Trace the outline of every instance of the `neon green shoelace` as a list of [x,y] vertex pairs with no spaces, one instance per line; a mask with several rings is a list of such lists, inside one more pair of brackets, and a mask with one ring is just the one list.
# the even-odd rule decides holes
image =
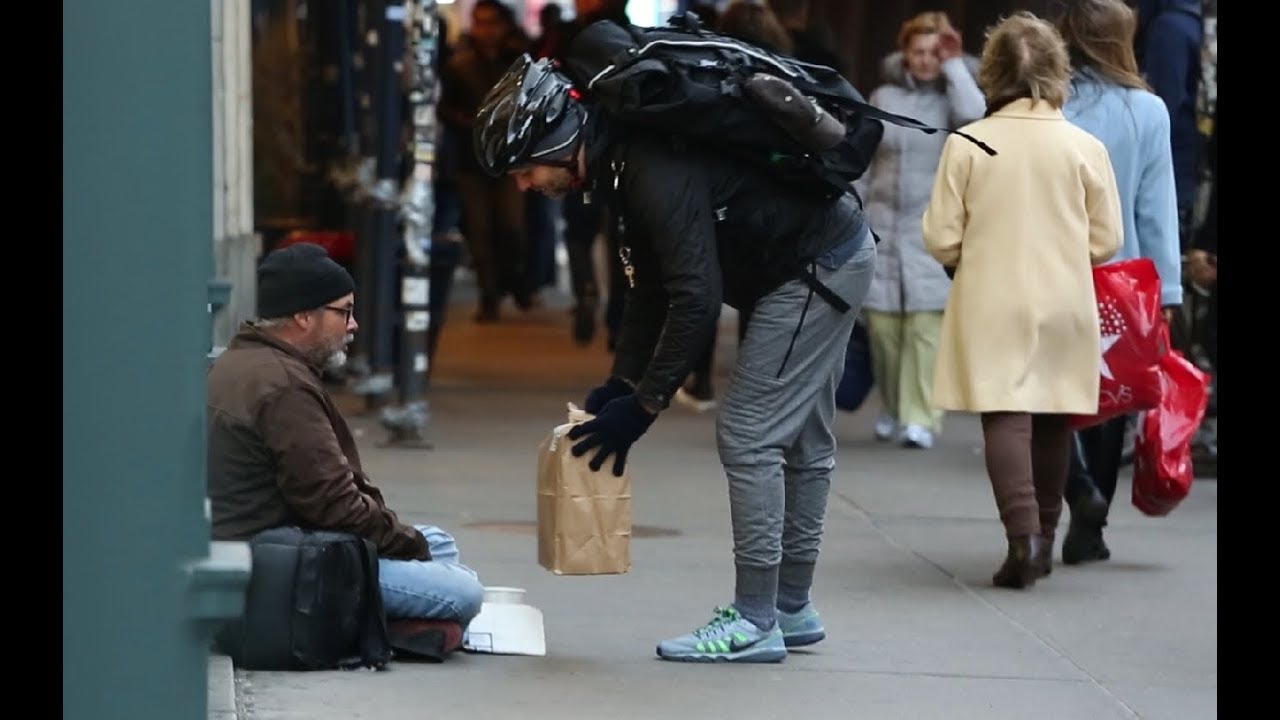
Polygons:
[[698,638],[707,638],[712,637],[720,633],[723,626],[734,621],[740,617],[738,612],[733,607],[718,607],[714,609],[715,616],[709,623],[693,632],[693,635]]

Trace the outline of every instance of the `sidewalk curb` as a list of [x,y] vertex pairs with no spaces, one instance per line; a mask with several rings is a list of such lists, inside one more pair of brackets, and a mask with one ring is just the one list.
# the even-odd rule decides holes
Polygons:
[[210,654],[208,661],[208,720],[238,720],[236,705],[234,670],[232,660],[228,655]]

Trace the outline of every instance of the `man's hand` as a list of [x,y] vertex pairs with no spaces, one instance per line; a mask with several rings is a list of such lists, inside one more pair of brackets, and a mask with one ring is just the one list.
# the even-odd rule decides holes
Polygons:
[[1192,281],[1201,287],[1210,288],[1216,284],[1216,257],[1203,250],[1192,250],[1187,257],[1187,272]]
[[656,415],[644,409],[634,393],[609,401],[593,419],[575,426],[567,433],[570,440],[584,439],[572,447],[572,454],[579,458],[594,448],[599,448],[588,464],[592,471],[599,471],[609,457],[614,456],[613,474],[620,477],[623,473],[629,449],[647,430],[656,419]]

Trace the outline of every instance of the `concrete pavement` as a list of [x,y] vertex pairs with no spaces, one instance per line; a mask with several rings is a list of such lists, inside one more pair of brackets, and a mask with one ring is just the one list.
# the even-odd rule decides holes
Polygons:
[[[455,717],[616,719],[682,717],[741,718],[1120,718],[1201,719],[1217,717],[1217,484],[1197,481],[1190,496],[1169,518],[1143,518],[1128,501],[1129,477],[1124,477],[1108,534],[1113,560],[1084,567],[1063,567],[1028,591],[995,590],[989,580],[1004,554],[1004,540],[982,464],[976,419],[951,415],[935,449],[913,452],[871,441],[874,399],[860,413],[838,417],[840,448],[814,596],[827,628],[828,640],[775,666],[696,665],[661,662],[653,655],[656,640],[687,631],[709,619],[712,607],[732,600],[732,553],[725,484],[714,450],[714,417],[671,408],[633,450],[633,570],[621,576],[556,577],[535,563],[535,450],[545,434],[608,368],[602,343],[584,350],[571,346],[563,308],[549,308],[494,326],[474,326],[467,310],[455,310],[442,340],[431,404],[431,451],[380,448],[382,430],[348,399],[365,466],[403,520],[438,524],[457,535],[463,558],[487,584],[524,587],[545,616],[548,656],[541,658],[458,654],[442,665],[395,663],[385,672],[235,673],[239,720]],[[727,368],[733,354],[733,318],[725,317],[718,366]]]

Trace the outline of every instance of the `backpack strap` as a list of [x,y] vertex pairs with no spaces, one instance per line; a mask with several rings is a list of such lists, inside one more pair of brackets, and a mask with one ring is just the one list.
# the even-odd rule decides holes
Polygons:
[[803,268],[800,274],[800,278],[810,289],[812,293],[816,294],[828,303],[838,312],[844,314],[853,308],[850,304],[818,279],[814,273],[811,264]]
[[376,549],[372,543],[362,538],[356,538],[359,542],[358,551],[364,576],[361,619],[358,654],[339,660],[338,666],[343,669],[351,669],[363,667],[380,668],[390,660],[391,653],[384,610],[379,582]]
[[990,156],[996,156],[997,152],[984,142],[960,130],[926,125],[915,119],[887,112],[868,104],[852,102],[858,106],[857,111],[870,117],[894,124],[899,126],[918,130],[927,134],[931,134],[940,131],[957,135],[971,142],[981,149]]
[[363,540],[362,555],[365,577],[363,625],[360,638],[360,649],[364,665],[372,667],[381,667],[390,659],[391,653],[388,637],[386,618],[379,580],[379,568],[376,547],[369,541]]

